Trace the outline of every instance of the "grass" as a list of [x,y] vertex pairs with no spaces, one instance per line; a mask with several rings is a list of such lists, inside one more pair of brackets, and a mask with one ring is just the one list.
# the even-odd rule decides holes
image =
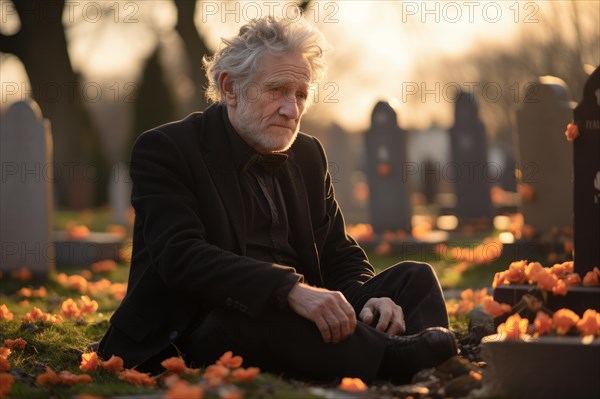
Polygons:
[[[107,290],[88,295],[98,302],[98,310],[92,315],[77,319],[65,319],[62,324],[24,323],[20,318],[35,306],[45,312],[60,313],[60,305],[68,298],[79,299],[82,292],[59,283],[57,273],[75,274],[90,273],[89,270],[71,267],[61,267],[46,281],[34,281],[22,282],[4,279],[0,281],[0,303],[5,304],[14,314],[13,321],[0,321],[0,345],[6,339],[24,338],[28,343],[24,350],[13,350],[9,359],[16,381],[10,393],[10,398],[71,398],[80,392],[103,397],[118,395],[156,393],[159,389],[141,388],[119,380],[115,375],[104,372],[89,373],[93,378],[93,384],[85,385],[43,387],[35,383],[35,376],[43,372],[48,365],[55,371],[65,370],[78,374],[81,354],[89,351],[92,344],[98,342],[108,328],[110,316],[120,302]],[[498,261],[483,265],[474,264],[462,272],[457,272],[456,263],[435,254],[428,253],[408,257],[413,260],[428,262],[435,268],[445,288],[476,288],[489,286],[494,273],[507,267],[507,262]],[[270,398],[285,399],[314,397],[302,386],[294,385],[270,374],[260,374],[253,383],[238,384],[246,393],[245,398]],[[54,212],[54,229],[63,229],[74,222],[87,224],[92,230],[104,231],[111,221],[108,210],[98,210],[91,212],[79,213],[64,211]],[[105,277],[113,283],[127,282],[129,266],[121,262],[116,269],[106,274],[91,273],[88,281],[97,281]],[[369,254],[369,259],[378,271],[405,259],[401,256]],[[43,285],[48,290],[45,298],[23,298],[16,293],[23,287],[38,288]],[[460,335],[466,334],[468,321],[464,318],[451,318],[451,327]],[[209,392],[206,398],[216,398],[218,394]],[[23,304],[24,299],[30,303]]]

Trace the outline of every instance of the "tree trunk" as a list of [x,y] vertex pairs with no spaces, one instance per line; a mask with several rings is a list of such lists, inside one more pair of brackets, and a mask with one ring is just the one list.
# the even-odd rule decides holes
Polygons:
[[196,1],[182,0],[174,0],[177,9],[178,17],[176,26],[176,30],[183,40],[189,65],[191,78],[195,86],[195,96],[198,110],[202,110],[208,106],[208,102],[205,96],[205,90],[208,85],[208,80],[205,74],[202,63],[202,58],[206,55],[211,55],[204,41],[197,31],[194,20],[194,16],[196,7]]
[[103,179],[104,169],[98,160],[98,148],[85,107],[78,78],[71,66],[62,19],[64,1],[55,1],[15,0],[14,5],[21,21],[21,30],[13,36],[3,36],[0,41],[0,51],[14,53],[23,63],[31,84],[31,96],[40,106],[45,117],[49,119],[52,126],[54,167],[47,170],[55,170],[54,179],[58,205],[76,209],[88,208],[94,205],[94,186]]

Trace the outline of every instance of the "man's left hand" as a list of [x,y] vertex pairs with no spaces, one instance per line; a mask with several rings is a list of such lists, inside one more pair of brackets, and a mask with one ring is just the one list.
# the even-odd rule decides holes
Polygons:
[[403,311],[401,307],[392,301],[390,298],[384,297],[380,298],[372,298],[367,301],[359,315],[360,320],[369,325],[373,325],[377,321],[376,329],[383,332],[393,335],[401,335],[405,333],[406,329]]

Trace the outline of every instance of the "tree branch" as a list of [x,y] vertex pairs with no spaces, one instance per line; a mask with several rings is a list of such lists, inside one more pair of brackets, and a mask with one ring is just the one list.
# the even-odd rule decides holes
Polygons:
[[19,38],[19,31],[14,35],[8,36],[0,33],[0,52],[9,53],[13,54],[19,57],[21,52],[20,50],[20,46],[18,46]]

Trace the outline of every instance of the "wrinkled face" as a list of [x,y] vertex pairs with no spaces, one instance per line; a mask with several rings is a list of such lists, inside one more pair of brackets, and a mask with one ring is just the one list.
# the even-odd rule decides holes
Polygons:
[[261,61],[259,71],[246,87],[238,92],[234,103],[228,102],[228,112],[233,126],[240,135],[252,148],[261,153],[281,152],[286,150],[292,145],[298,134],[301,118],[304,113],[308,97],[311,75],[310,64],[300,54],[273,55],[267,52]]

